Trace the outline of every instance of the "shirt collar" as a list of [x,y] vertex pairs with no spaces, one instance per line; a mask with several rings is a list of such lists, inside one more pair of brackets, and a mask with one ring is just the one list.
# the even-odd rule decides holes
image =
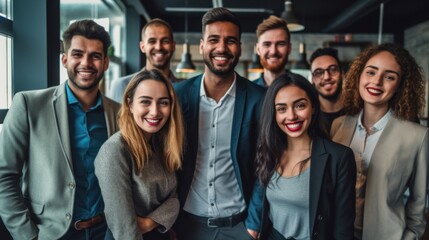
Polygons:
[[[67,81],[66,85],[65,83],[66,88],[67,98],[68,105],[73,105],[78,104],[80,107],[81,105],[81,104],[72,91],[69,86]],[[95,109],[101,106],[102,104],[102,100],[100,92],[98,92],[97,95],[97,101],[95,105],[96,106],[91,107],[90,110]],[[66,80],[69,81],[71,80]]]
[[[393,111],[389,108],[389,109],[384,116],[373,125],[370,129],[371,133],[369,134],[372,134],[378,131],[383,130],[386,125],[393,115]],[[358,119],[358,123],[357,123],[360,130],[364,130],[365,129],[362,122],[363,110],[362,110],[359,115]]]
[[[222,99],[227,95],[231,95],[229,96],[235,97],[236,81],[236,75],[234,72],[234,80],[232,84],[225,94],[222,98]],[[205,90],[204,84],[205,74],[203,74],[200,87],[200,96],[207,96]]]

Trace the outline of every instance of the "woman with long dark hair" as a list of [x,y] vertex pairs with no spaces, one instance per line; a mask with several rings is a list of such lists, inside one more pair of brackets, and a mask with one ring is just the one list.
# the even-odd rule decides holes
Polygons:
[[317,235],[317,239],[353,239],[354,201],[355,165],[353,154],[351,149],[321,137],[318,118],[319,114],[319,105],[318,96],[314,88],[305,78],[298,76],[291,76],[286,74],[275,80],[268,90],[263,104],[256,161],[257,175],[259,179],[249,209],[249,215],[246,224],[250,234],[255,238],[261,231],[261,239],[309,239]]

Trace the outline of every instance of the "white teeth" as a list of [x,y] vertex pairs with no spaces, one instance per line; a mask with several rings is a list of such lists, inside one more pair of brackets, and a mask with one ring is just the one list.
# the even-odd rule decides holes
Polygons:
[[382,91],[370,88],[366,89],[368,90],[368,92],[375,94],[381,94],[382,92]]
[[88,76],[88,78],[91,74],[92,76],[92,72],[84,72],[80,71],[79,74],[84,76]]
[[302,123],[296,123],[294,124],[287,124],[288,127],[292,129],[298,128],[301,124]]
[[215,60],[222,61],[227,60],[227,58],[225,57],[214,57]]
[[161,120],[157,119],[147,119],[145,120],[151,123],[157,123]]

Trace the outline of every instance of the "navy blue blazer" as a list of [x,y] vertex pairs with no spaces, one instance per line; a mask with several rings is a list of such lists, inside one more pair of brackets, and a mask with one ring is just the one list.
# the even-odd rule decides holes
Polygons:
[[[355,194],[356,168],[354,154],[350,148],[323,138],[315,137],[313,141],[311,156],[310,179],[309,213],[310,219],[310,233],[312,239],[330,240],[334,239],[347,240],[352,240],[354,232],[355,206]],[[268,202],[265,197],[265,188],[258,184],[258,181],[255,186],[255,191],[249,209],[249,216],[246,221],[246,226],[251,229],[261,232],[261,239],[267,239],[270,233],[272,226],[268,217],[269,207]]]
[[[254,162],[256,151],[256,145],[258,134],[258,126],[260,113],[260,109],[265,93],[265,89],[236,74],[236,91],[231,140],[231,155],[235,173],[240,188],[247,205],[249,202],[255,180]],[[200,88],[203,74],[173,85],[174,86],[181,106],[184,119],[185,127],[185,147],[183,159],[182,168],[178,173],[178,193],[180,202],[182,206],[185,202],[192,182],[195,169],[198,143],[199,106],[200,92]]]

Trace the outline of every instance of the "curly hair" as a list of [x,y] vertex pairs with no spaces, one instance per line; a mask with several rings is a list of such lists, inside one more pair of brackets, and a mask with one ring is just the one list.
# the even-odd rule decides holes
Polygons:
[[381,52],[386,51],[392,54],[401,69],[401,75],[400,84],[397,91],[389,101],[389,105],[394,112],[395,117],[399,119],[413,121],[418,117],[421,116],[425,103],[425,82],[423,71],[414,58],[406,49],[398,45],[389,43],[379,45],[371,46],[363,51],[354,59],[344,80],[344,87],[343,91],[344,97],[344,108],[347,115],[354,115],[358,113],[363,109],[364,103],[359,93],[359,80],[367,62],[374,56]]

